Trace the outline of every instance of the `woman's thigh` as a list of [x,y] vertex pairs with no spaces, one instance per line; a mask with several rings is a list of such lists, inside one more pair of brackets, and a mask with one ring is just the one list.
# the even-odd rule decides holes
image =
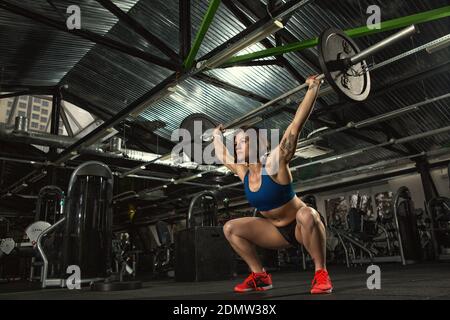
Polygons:
[[224,229],[225,234],[231,234],[245,239],[260,247],[268,249],[277,249],[287,247],[290,245],[273,224],[266,219],[257,217],[244,217],[231,220],[225,224]]

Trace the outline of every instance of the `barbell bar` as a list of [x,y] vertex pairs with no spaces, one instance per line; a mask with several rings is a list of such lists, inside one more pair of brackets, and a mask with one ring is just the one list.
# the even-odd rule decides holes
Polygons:
[[[348,74],[349,69],[356,65],[361,64],[362,73],[357,75],[365,75],[368,77],[368,71],[367,66],[364,60],[369,57],[391,45],[412,35],[416,32],[416,27],[412,25],[361,51],[358,48],[351,38],[345,35],[345,33],[337,29],[329,29],[324,31],[319,39],[319,60],[321,63],[323,73],[316,78],[319,80],[328,80],[328,82],[339,95],[343,95],[350,99],[360,101],[364,100],[367,96],[366,95],[361,99],[352,99],[356,95],[350,95],[342,92],[342,86],[336,85],[336,79],[340,76]],[[273,99],[252,110],[244,115],[224,125],[224,129],[230,129],[250,119],[269,107],[287,98],[308,87],[306,82]],[[355,53],[350,56],[335,56],[335,61],[328,61],[323,55],[327,53],[332,56],[334,52],[326,52],[332,46],[326,42],[333,36],[338,34],[342,40],[343,47],[350,45],[353,47],[349,49],[343,48],[342,54],[345,54],[345,49]],[[203,141],[208,142],[213,138],[212,133],[205,133],[201,136]],[[326,66],[331,66],[330,70]]]

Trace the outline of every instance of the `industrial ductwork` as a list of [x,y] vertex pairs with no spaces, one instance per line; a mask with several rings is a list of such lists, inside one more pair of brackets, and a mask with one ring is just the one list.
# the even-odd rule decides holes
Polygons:
[[[21,129],[26,128],[26,118],[19,117],[23,119],[16,120],[16,125],[14,129],[10,129],[0,128],[0,140],[34,145],[51,147],[60,149],[64,149],[70,146],[76,142],[78,138],[76,138],[39,132],[32,132]],[[80,154],[88,154],[112,158],[121,158],[127,160],[146,162],[156,159],[161,156],[154,153],[145,152],[138,150],[123,148],[122,139],[118,137],[114,137],[108,142],[103,142],[82,148],[77,152]],[[197,170],[212,170],[213,166],[199,165],[195,163],[189,162],[184,158],[157,161],[154,163],[171,167],[182,168]]]

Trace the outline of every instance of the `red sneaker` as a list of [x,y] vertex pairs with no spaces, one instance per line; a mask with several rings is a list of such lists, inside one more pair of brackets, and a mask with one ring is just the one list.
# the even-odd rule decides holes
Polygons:
[[316,272],[313,281],[312,280],[311,294],[322,294],[331,293],[333,288],[332,285],[331,280],[327,271],[322,269],[317,271]]
[[259,273],[254,273],[252,272],[242,283],[235,286],[234,291],[236,292],[261,291],[265,291],[271,289],[272,289],[272,282],[271,275],[265,272]]

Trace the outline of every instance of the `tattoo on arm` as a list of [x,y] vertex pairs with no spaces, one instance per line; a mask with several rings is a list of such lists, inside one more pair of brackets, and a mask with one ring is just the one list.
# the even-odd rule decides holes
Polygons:
[[290,134],[286,137],[282,139],[280,147],[283,152],[285,159],[290,160],[294,154],[296,149],[297,136],[295,134],[289,133]]

